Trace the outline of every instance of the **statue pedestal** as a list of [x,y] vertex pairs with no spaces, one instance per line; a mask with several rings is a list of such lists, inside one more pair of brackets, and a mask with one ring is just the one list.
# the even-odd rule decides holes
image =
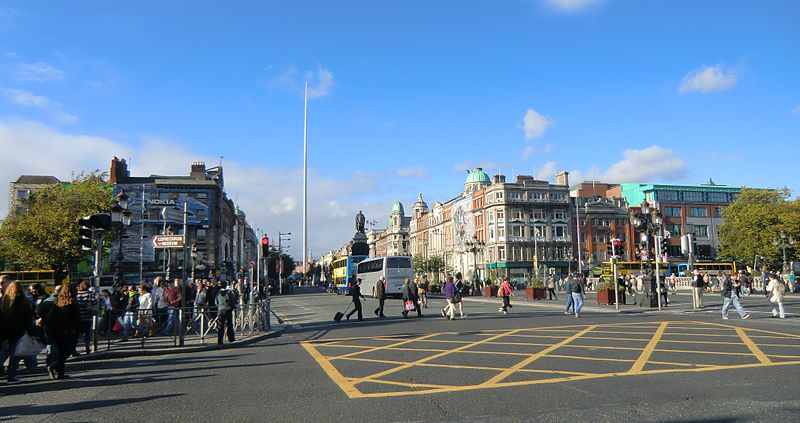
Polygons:
[[352,255],[369,256],[369,248],[367,240],[367,236],[361,232],[357,232],[353,238],[353,242],[351,252]]

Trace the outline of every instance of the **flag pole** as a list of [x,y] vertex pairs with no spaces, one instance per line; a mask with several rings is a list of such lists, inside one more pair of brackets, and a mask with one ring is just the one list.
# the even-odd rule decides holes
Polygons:
[[308,104],[308,83],[306,80],[305,85],[304,108],[304,131],[303,135],[304,139],[303,164],[303,262],[303,272],[304,276],[307,269],[307,199],[307,126]]

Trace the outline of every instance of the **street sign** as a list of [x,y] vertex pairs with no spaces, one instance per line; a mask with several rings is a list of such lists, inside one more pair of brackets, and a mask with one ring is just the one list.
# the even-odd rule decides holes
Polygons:
[[153,238],[153,243],[155,248],[183,248],[183,235],[155,235]]

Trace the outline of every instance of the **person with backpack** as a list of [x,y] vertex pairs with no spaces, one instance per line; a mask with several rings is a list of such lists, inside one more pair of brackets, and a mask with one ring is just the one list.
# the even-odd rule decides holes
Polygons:
[[498,289],[498,296],[502,298],[502,304],[499,310],[505,316],[508,312],[508,308],[512,307],[510,299],[514,294],[511,288],[509,281],[506,276],[501,283]]
[[741,285],[738,279],[738,274],[733,274],[730,278],[726,277],[721,278],[721,294],[724,298],[724,302],[721,311],[723,320],[728,320],[728,310],[731,304],[733,304],[742,319],[748,319],[750,316],[741,305],[739,299],[739,294],[738,289]]
[[216,295],[216,299],[218,320],[218,344],[222,345],[225,332],[227,330],[228,341],[231,343],[235,341],[235,337],[233,325],[233,317],[234,301],[232,292],[228,287],[226,281],[220,281],[220,288]]
[[769,301],[772,307],[772,318],[778,317],[784,320],[785,314],[783,299],[786,289],[784,283],[774,274],[769,275],[769,282],[766,286],[766,290],[769,295]]

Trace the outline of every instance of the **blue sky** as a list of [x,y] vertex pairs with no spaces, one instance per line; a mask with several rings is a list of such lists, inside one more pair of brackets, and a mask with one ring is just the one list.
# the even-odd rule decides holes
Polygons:
[[395,199],[410,207],[420,191],[429,203],[455,196],[462,187],[466,168],[481,165],[491,172],[536,174],[549,180],[559,169],[572,172],[571,182],[592,178],[614,182],[714,182],[735,185],[800,188],[796,169],[785,165],[800,140],[800,5],[795,1],[499,0],[495,1],[379,2],[370,1],[220,2],[195,1],[113,2],[3,1],[0,5],[0,136],[2,179],[10,181],[20,174],[51,174],[64,179],[83,169],[107,168],[112,155],[130,158],[134,174],[186,173],[192,160],[224,161],[227,192],[248,212],[254,225],[269,233],[301,231],[302,81],[311,82],[309,129],[310,197],[310,241],[314,256],[337,247],[352,236],[352,216],[360,209],[383,225]]

